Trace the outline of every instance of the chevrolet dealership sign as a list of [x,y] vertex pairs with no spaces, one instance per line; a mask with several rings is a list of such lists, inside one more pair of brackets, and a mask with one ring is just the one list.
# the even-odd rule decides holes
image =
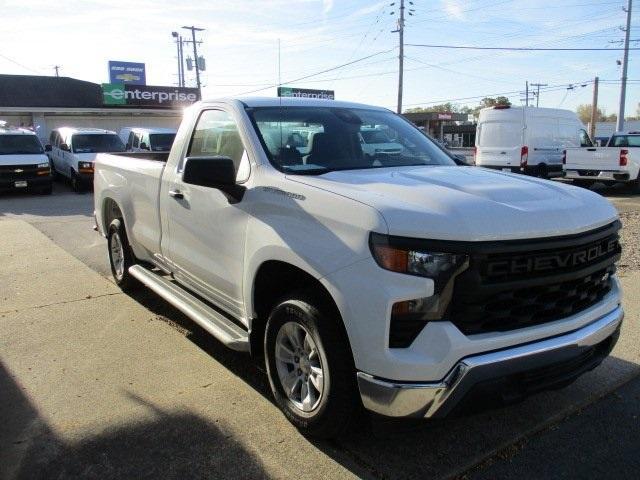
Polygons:
[[194,88],[170,87],[111,83],[102,85],[103,104],[106,106],[139,106],[172,107],[188,106],[200,99],[198,89]]

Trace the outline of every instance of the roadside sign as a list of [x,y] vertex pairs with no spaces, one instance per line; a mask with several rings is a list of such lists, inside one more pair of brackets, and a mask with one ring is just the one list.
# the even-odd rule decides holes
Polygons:
[[278,97],[285,97],[310,98],[320,99],[335,100],[335,95],[333,90],[325,90],[307,89],[291,87],[278,87]]
[[144,63],[117,61],[108,61],[109,75],[109,80],[112,84],[116,83],[136,85],[146,85],[146,71]]
[[120,83],[107,83],[102,85],[102,89],[103,105],[108,106],[150,106],[171,108],[176,107],[187,106],[199,100],[200,96],[197,88],[172,87],[139,85],[128,85]]

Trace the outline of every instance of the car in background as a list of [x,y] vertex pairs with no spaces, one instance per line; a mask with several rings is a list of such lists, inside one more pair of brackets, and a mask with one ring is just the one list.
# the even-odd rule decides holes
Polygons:
[[103,129],[91,128],[84,128],[62,127],[52,131],[50,135],[50,143],[45,147],[50,158],[53,175],[65,177],[70,180],[74,191],[81,193],[93,184],[94,163],[97,153],[112,153],[125,151],[125,145],[115,132]]
[[619,182],[628,183],[634,185],[636,190],[640,192],[640,132],[630,132],[626,133],[620,132],[612,135],[608,142],[606,147],[570,148],[565,150],[563,159],[565,178],[570,180],[578,186],[589,187],[597,181],[609,185]]
[[402,153],[403,149],[402,145],[393,141],[384,130],[375,128],[369,129],[363,129],[359,132],[359,136],[362,149],[365,156],[372,159],[380,155],[398,155]]
[[120,130],[119,135],[120,139],[125,143],[126,151],[133,152],[150,151],[165,152],[170,150],[178,130],[174,128],[150,128],[126,127]]
[[562,165],[563,151],[570,147],[593,146],[584,126],[575,113],[569,110],[546,108],[501,106],[482,109],[479,114],[474,157],[476,166],[532,175],[545,178],[562,176]]
[[33,131],[21,128],[10,128],[0,125],[0,191],[31,190],[47,195],[52,193],[52,178],[49,160],[39,139]]

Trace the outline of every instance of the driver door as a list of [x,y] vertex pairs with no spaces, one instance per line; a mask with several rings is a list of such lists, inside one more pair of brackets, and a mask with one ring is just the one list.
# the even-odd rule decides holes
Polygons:
[[[163,254],[169,262],[177,280],[200,295],[223,308],[238,318],[243,318],[242,288],[245,235],[248,218],[243,202],[231,203],[225,194],[219,189],[184,183],[182,179],[183,158],[176,169],[163,175],[163,184],[161,190],[161,206],[167,213],[168,227],[163,234]],[[225,111],[213,109],[202,111],[191,136],[185,157],[201,157],[228,156],[234,161],[236,172],[241,171],[241,176],[248,177],[247,170],[249,162],[237,125],[231,114]]]

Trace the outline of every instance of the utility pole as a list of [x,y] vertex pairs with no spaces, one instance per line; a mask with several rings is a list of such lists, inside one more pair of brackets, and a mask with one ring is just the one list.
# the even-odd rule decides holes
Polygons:
[[544,87],[549,85],[548,84],[534,83],[532,83],[531,86],[533,87],[537,87],[536,96],[536,107],[539,107],[540,87]]
[[400,0],[399,15],[398,24],[398,28],[395,32],[399,32],[399,65],[398,88],[397,113],[400,114],[402,113],[403,80],[404,47],[404,15],[405,11],[404,0]]
[[62,67],[58,65],[54,65],[53,67],[55,71],[55,76],[58,77],[59,77],[59,69]]
[[179,36],[179,55],[180,63],[179,67],[180,85],[181,87],[185,87],[185,83],[184,62],[184,58],[183,45],[184,41],[182,36]]
[[525,104],[528,108],[529,104],[529,83],[527,79],[526,83],[525,98]]
[[625,111],[626,93],[629,47],[631,24],[632,4],[632,0],[628,0],[628,4],[626,10],[627,16],[626,23],[624,47],[624,52],[622,70],[620,100],[617,120],[616,131],[624,131],[624,119]]
[[178,68],[178,86],[182,87],[184,82],[183,81],[182,58],[182,38],[176,31],[172,32],[172,37],[176,39],[177,54]]
[[597,108],[598,100],[598,94],[599,78],[597,75],[594,80],[591,115],[589,129],[589,135],[592,140],[595,136],[596,124],[598,120],[597,116],[598,106]]
[[196,78],[196,84],[200,94],[202,98],[201,89],[200,72],[197,51],[197,44],[195,34],[196,31],[202,31],[205,29],[192,26],[184,26],[181,28],[185,29],[190,30],[192,35],[192,39],[194,59]]

